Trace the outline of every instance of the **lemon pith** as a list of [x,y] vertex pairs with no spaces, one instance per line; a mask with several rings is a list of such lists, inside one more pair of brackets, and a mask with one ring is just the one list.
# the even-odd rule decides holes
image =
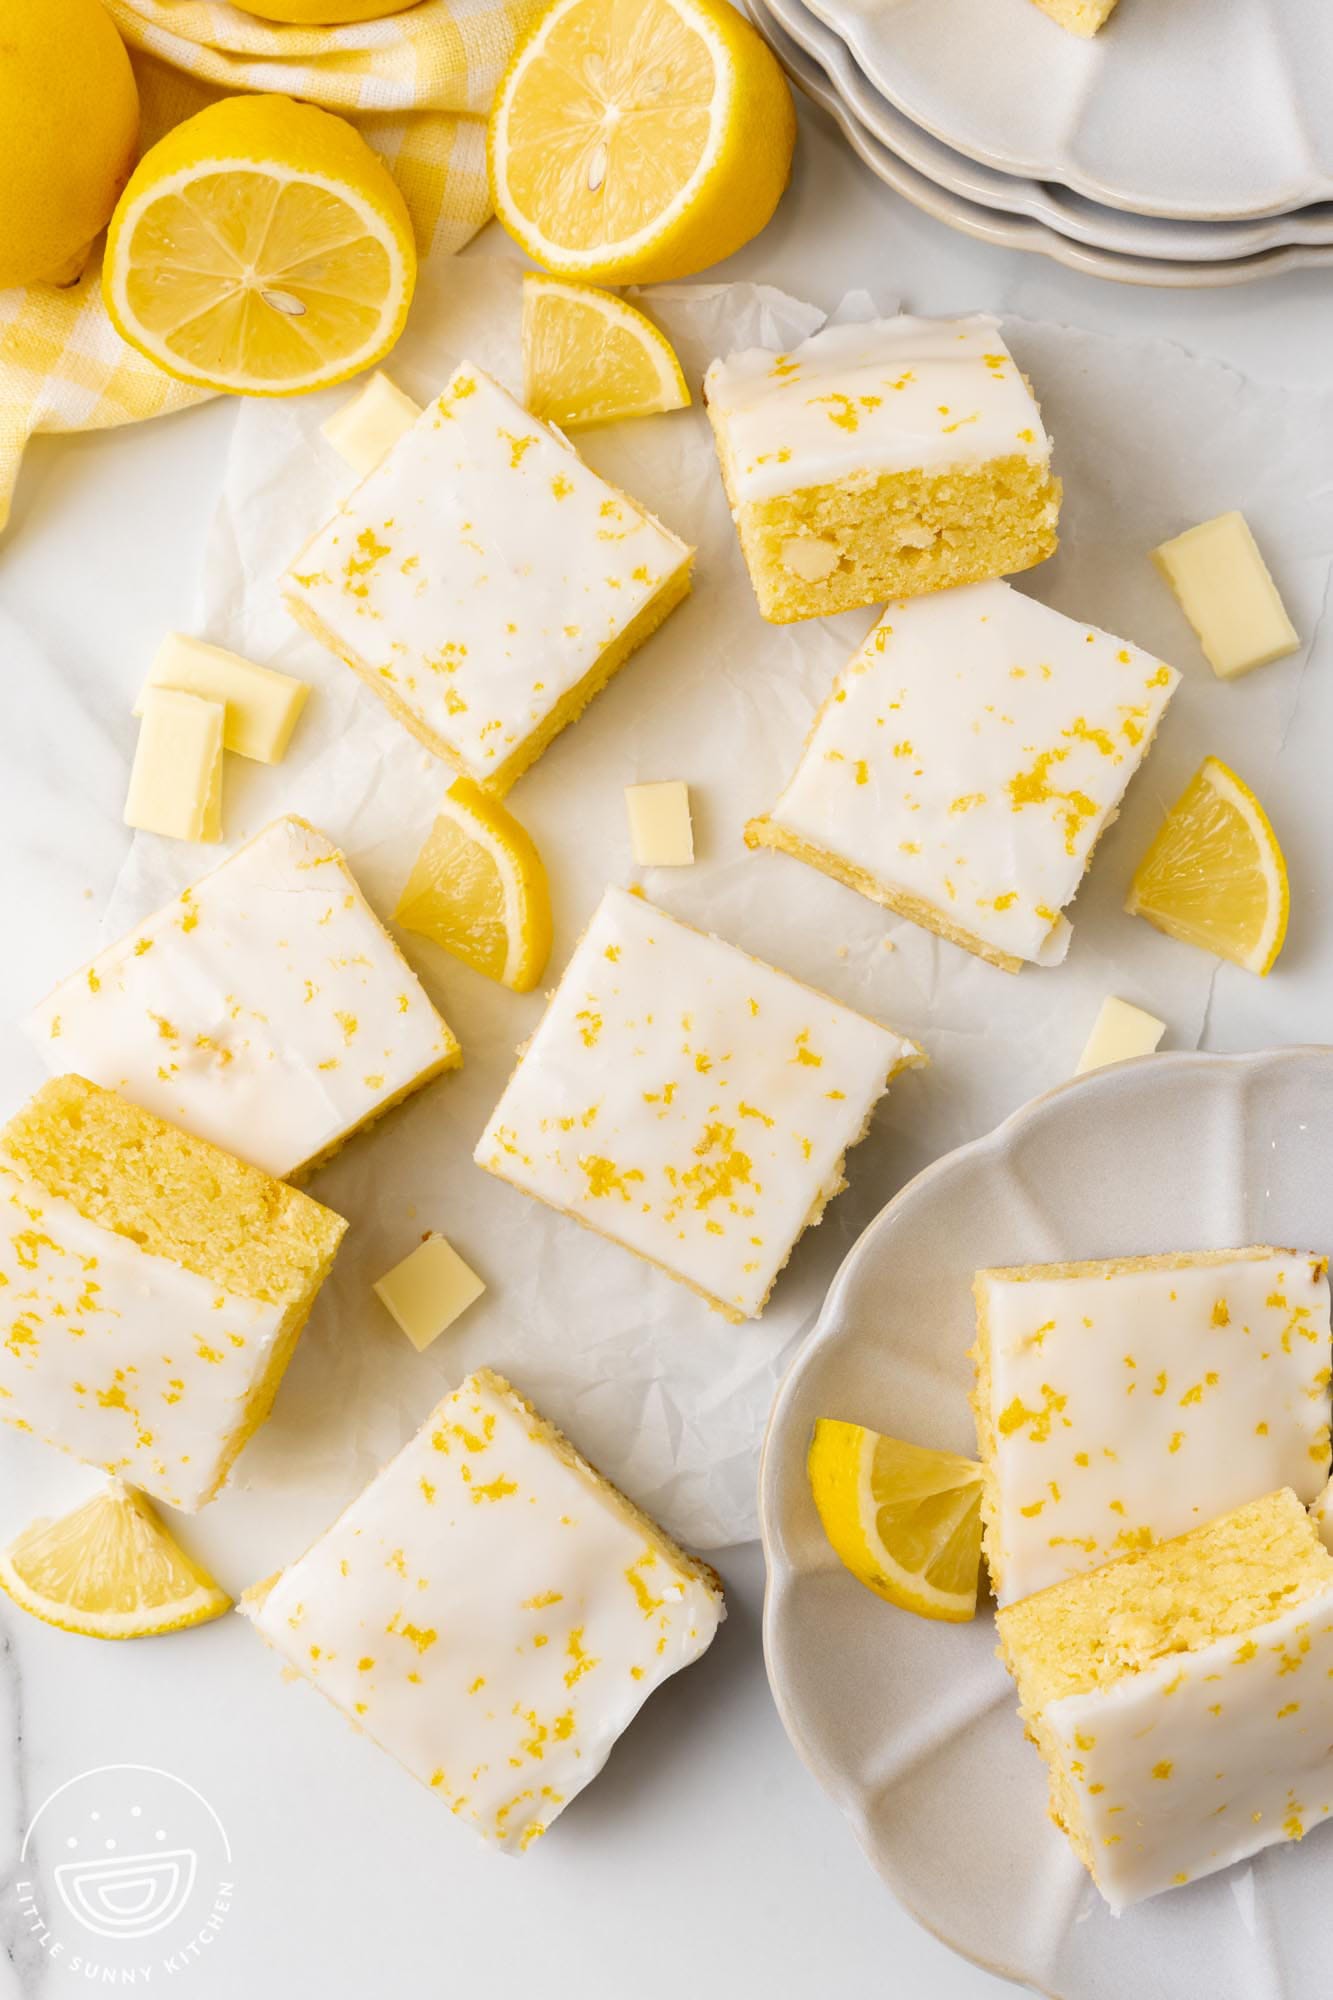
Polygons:
[[645,282],[691,275],[731,254],[767,224],[787,183],[795,134],[795,114],[789,87],[770,49],[726,0],[556,0],[521,44],[496,97],[488,128],[488,161],[494,205],[504,227],[544,269],[564,277]]
[[230,1608],[231,1600],[201,1566],[185,1555],[143,1496],[114,1480],[81,1507],[55,1521],[34,1521],[0,1556],[0,1585],[22,1609],[50,1624],[81,1635],[109,1639],[159,1635],[211,1620]]
[[481,973],[519,992],[532,990],[544,971],[551,949],[552,923],[546,871],[533,841],[508,810],[470,778],[461,777],[452,784],[399,899],[394,919],[405,928],[432,939]]
[[981,1551],[981,1468],[976,1462],[886,1437],[851,1423],[821,1418],[816,1424],[807,1462],[812,1494],[826,1534],[837,1556],[858,1580],[886,1601],[925,1618],[964,1623],[975,1615]]
[[525,380],[524,402],[533,414],[564,429],[687,407],[692,399],[677,357],[668,340],[643,313],[615,296],[585,284],[529,273],[524,277],[522,334]]
[[1207,757],[1169,813],[1136,871],[1125,907],[1129,913],[1143,916],[1166,934],[1211,952],[1262,976],[1270,970],[1285,940],[1289,910],[1289,884],[1284,857],[1272,827],[1256,797],[1236,774],[1214,757]]
[[372,365],[398,339],[415,284],[416,255],[406,203],[384,164],[346,120],[279,95],[226,98],[171,130],[139,163],[115,210],[104,259],[103,290],[108,311],[120,334],[172,376],[205,387],[257,395],[288,395],[329,385]]

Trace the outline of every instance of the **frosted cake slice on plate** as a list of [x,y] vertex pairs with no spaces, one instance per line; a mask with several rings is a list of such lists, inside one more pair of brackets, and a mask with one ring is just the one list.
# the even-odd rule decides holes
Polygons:
[[48,1067],[71,1068],[282,1178],[308,1168],[337,1150],[351,1134],[432,1078],[462,1061],[458,1043],[362,895],[335,844],[303,820],[291,816],[274,822],[224,863],[56,988],[23,1025]]
[[758,1316],[797,1239],[842,1187],[843,1156],[862,1136],[878,1099],[897,1072],[924,1060],[915,1044],[729,945],[679,922],[632,893],[611,887],[595,913],[476,1148],[477,1164],[642,1256],[692,1287],[733,1319]]
[[172,1505],[194,1511],[214,1496],[244,1443],[264,1419],[347,1224],[306,1196],[78,1076],[49,1081],[0,1131],[0,1418],[124,1478]]
[[510,1852],[524,1851],[601,1769],[614,1744],[654,1689],[705,1652],[725,1614],[720,1584],[710,1568],[687,1555],[601,1476],[503,1378],[483,1369],[440,1403],[414,1437],[303,1557],[241,1601],[261,1636],[483,1838]]
[[770,812],[746,826],[746,843],[792,854],[902,916],[1009,971],[1063,959],[1072,934],[1064,913],[1152,740],[1180,677],[1173,669],[1126,642],[1063,615],[996,580],[890,605],[847,666],[812,727],[796,772]]
[[1282,1485],[1311,1503],[1328,1478],[1330,1462],[1330,1293],[1324,1256],[1264,1247],[985,1271],[976,1277],[977,1324],[975,1414],[984,1472],[983,1546],[998,1601],[1007,1604],[1123,1554],[1190,1529]]
[[693,551],[637,504],[596,475],[560,434],[533,416],[483,371],[466,362],[294,560],[284,582],[284,601],[292,615],[359,675],[430,750],[479,782],[502,792],[534,761],[689,591]]

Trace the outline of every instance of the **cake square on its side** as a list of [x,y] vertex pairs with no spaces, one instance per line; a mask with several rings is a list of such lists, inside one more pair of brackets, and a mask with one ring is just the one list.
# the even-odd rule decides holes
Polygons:
[[1285,1488],[1150,1550],[1138,1551],[999,1611],[1000,1652],[1018,1684],[1020,1712],[1049,1769],[1051,1812],[1113,1910],[1216,1871],[1282,1840],[1298,1839],[1333,1811],[1333,1563],[1299,1499]]
[[25,1030],[48,1066],[73,1069],[281,1178],[304,1172],[334,1152],[355,1132],[436,1075],[461,1063],[459,1045],[360,891],[335,844],[299,817],[277,819],[224,863],[56,988],[25,1022]]
[[729,945],[668,916],[637,895],[611,887],[595,913],[476,1148],[477,1164],[638,1254],[692,1287],[733,1319],[758,1316],[797,1239],[841,1188],[844,1154],[863,1134],[875,1104],[897,1071],[924,1060],[914,1044]]
[[291,615],[358,674],[430,750],[490,789],[502,793],[584,707],[689,590],[693,551],[644,510],[593,472],[560,434],[533,416],[483,371],[464,362],[437,401],[428,406],[295,559],[284,580],[284,601]]
[[978,1272],[975,1419],[984,1472],[983,1545],[998,1601],[1020,1599],[1131,1550],[1180,1533],[1283,1485],[1312,1502],[1328,1477],[1330,1461],[1330,1298],[1326,1257],[1257,1245],[1249,1248]]
[[1081,37],[1090,38],[1103,26],[1114,10],[1118,0],[1034,0],[1034,4],[1065,29]]
[[800,763],[773,809],[746,826],[747,844],[781,849],[1006,971],[1062,960],[1071,936],[1064,909],[1073,900],[1099,841],[1148,749],[1180,676],[1172,668],[1116,637],[1069,618],[997,580],[890,605],[843,672],[812,727]]
[[657,1686],[705,1652],[725,1614],[720,1585],[710,1568],[686,1554],[602,1477],[503,1378],[483,1369],[439,1404],[420,1430],[308,1552],[279,1576],[247,1593],[241,1604],[263,1638],[482,1837],[513,1853],[525,1850],[601,1769],[613,1745]]
[[306,1196],[77,1075],[49,1081],[0,1131],[0,1417],[178,1507],[194,1511],[214,1496],[246,1440],[266,1417],[284,1370],[346,1227],[342,1219]]
[[1035,399],[990,316],[979,315],[955,320],[895,319],[826,327],[787,354],[752,349],[712,362],[703,388],[730,505],[761,613],[770,622],[790,622],[1023,570],[1054,553],[1060,488],[1050,469],[1051,448]]

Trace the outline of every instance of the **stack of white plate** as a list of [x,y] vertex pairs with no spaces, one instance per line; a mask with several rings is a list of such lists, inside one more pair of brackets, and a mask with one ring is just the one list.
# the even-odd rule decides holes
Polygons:
[[1333,0],[1123,0],[1099,35],[1085,42],[1061,29],[1028,0],[746,0],[752,16],[793,78],[832,114],[859,155],[879,177],[919,208],[980,239],[1045,254],[1070,267],[1131,283],[1186,286],[1234,284],[1300,266],[1333,265]]

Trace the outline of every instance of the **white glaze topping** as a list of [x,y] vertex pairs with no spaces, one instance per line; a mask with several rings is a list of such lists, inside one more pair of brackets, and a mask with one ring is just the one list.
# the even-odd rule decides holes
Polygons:
[[263,1637],[482,1836],[513,1852],[525,1849],[599,1771],[616,1740],[654,1689],[706,1650],[724,1614],[720,1595],[656,1539],[594,1472],[554,1447],[543,1428],[499,1379],[483,1371],[441,1402],[414,1438],[315,1545],[246,1610]]
[[1077,1791],[1102,1893],[1114,1909],[1215,1871],[1278,1841],[1302,1837],[1333,1808],[1333,1584],[1267,1623],[1192,1651],[1172,1654],[1105,1687],[1058,1698],[1043,1711]]
[[534,418],[482,371],[466,363],[293,563],[285,589],[314,613],[334,643],[354,656],[469,773],[484,781],[536,730],[690,555],[686,546],[590,470],[561,436]]
[[1037,963],[1055,962],[1067,951],[1070,930],[1060,914],[1079,888],[1092,848],[1116,810],[1180,677],[1174,670],[1126,642],[1064,616],[998,581],[985,581],[890,605],[847,666],[814,725],[797,770],[769,816],[775,825],[865,871],[881,884],[927,902],[951,924],[1012,957]]
[[1045,464],[1052,449],[1035,400],[990,315],[944,320],[903,317],[826,327],[786,354],[752,348],[712,362],[704,383],[707,405],[727,460],[733,505],[760,502],[804,488],[833,483],[859,473],[928,472],[1015,456]]
[[193,1510],[209,1497],[245,1419],[245,1399],[265,1373],[285,1307],[238,1296],[82,1216],[71,1203],[42,1189],[0,1151],[0,1417],[87,1461],[104,1466],[171,1504]]
[[323,1154],[416,1081],[457,1059],[457,1045],[410,968],[363,898],[332,841],[297,818],[278,819],[225,863],[58,987],[29,1018],[24,1028],[53,1072],[73,1070],[281,1178]]
[[1184,1532],[1285,1485],[1308,1503],[1318,1494],[1329,1474],[1330,1297],[1325,1258],[1294,1251],[1260,1249],[1233,1253],[1223,1262],[1172,1258],[1151,1269],[1064,1267],[1084,1275],[1023,1277],[996,1271],[977,1275],[978,1316],[989,1342],[999,1515],[993,1527],[1002,1568],[1001,1603],[1011,1602],[1129,1551]]
[[611,887],[600,904],[476,1149],[477,1163],[661,1265],[736,1316],[755,1316],[815,1206],[837,1193],[843,1153],[855,1140],[893,1072],[920,1059],[914,1044],[736,949],[665,915],[636,895]]

